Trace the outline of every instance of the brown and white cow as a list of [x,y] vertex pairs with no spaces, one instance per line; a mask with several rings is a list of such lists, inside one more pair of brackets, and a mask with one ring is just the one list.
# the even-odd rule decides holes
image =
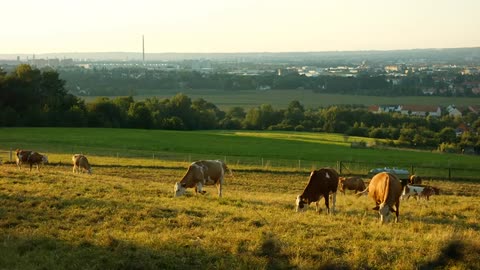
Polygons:
[[385,172],[382,172],[375,175],[371,180],[368,187],[360,195],[368,192],[368,196],[374,200],[376,205],[372,210],[378,210],[380,216],[380,220],[382,224],[386,218],[387,218],[390,212],[395,212],[396,215],[395,222],[399,221],[399,215],[400,197],[402,193],[402,182],[393,174]]
[[82,154],[76,154],[72,156],[73,168],[73,173],[78,172],[78,173],[82,172],[87,171],[88,175],[92,173],[92,169],[87,158]]
[[324,168],[312,171],[310,175],[309,181],[302,194],[298,195],[296,201],[296,212],[305,210],[305,205],[309,205],[310,203],[315,202],[316,204],[316,211],[319,212],[319,204],[322,195],[324,199],[327,213],[330,213],[329,200],[330,193],[332,197],[332,212],[336,211],[335,210],[336,198],[336,193],[338,186],[339,178],[338,174],[334,169],[330,168]]
[[42,164],[48,163],[48,158],[46,155],[42,155],[36,152],[27,150],[21,150],[17,149],[16,152],[16,163],[18,168],[20,168],[20,165],[24,163],[28,163],[30,167],[30,172],[32,169],[32,165],[36,165],[38,171],[39,169],[39,165]]
[[345,194],[345,190],[353,190],[356,192],[355,193],[364,191],[366,187],[364,182],[363,181],[360,177],[339,177],[339,191]]
[[223,162],[219,160],[201,160],[192,163],[189,167],[186,173],[180,182],[175,183],[174,190],[174,196],[176,197],[180,196],[184,194],[187,188],[195,188],[195,193],[206,194],[202,189],[204,185],[216,185],[219,197],[222,197],[222,186],[224,182],[224,177],[225,173],[228,169],[227,165]]
[[413,174],[415,175],[411,175],[409,179],[409,184],[412,185],[418,185],[422,184],[422,180],[420,176]]

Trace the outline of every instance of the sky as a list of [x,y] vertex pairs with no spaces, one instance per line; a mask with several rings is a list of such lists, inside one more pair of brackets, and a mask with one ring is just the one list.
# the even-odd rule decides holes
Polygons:
[[20,1],[2,1],[1,7],[0,54],[31,54],[73,52],[142,52],[142,35],[145,35],[145,53],[186,52],[210,53],[215,52],[281,52],[386,50],[428,48],[480,47],[480,0],[150,0],[81,0],[77,1],[61,0],[24,0]]

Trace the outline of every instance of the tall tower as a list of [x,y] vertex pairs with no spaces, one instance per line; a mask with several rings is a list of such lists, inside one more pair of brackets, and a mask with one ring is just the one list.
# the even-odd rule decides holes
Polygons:
[[145,64],[145,52],[144,39],[144,35],[142,35],[142,60],[144,66]]

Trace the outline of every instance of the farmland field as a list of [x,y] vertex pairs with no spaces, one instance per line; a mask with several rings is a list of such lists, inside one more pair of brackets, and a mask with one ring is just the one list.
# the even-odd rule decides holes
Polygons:
[[[155,94],[134,96],[135,100],[140,101],[146,98],[155,96],[161,99],[166,98],[170,98],[180,92],[185,94],[192,99],[202,98],[214,104],[223,110],[236,106],[243,107],[247,109],[258,106],[262,104],[270,104],[276,109],[286,108],[291,101],[297,100],[307,108],[325,107],[330,105],[351,104],[361,105],[390,104],[434,105],[445,106],[453,104],[459,106],[480,105],[480,99],[476,98],[456,97],[444,97],[410,96],[387,97],[377,96],[347,95],[333,94],[323,94],[315,93],[310,90],[273,90],[265,91],[251,90],[233,91],[211,90],[195,90],[183,89],[181,90],[161,90],[155,91]],[[92,101],[97,97],[82,97],[88,102]]]
[[[294,213],[295,196],[300,193],[308,180],[308,172],[280,172],[239,170],[233,165],[233,175],[227,174],[223,198],[216,198],[214,187],[206,187],[207,195],[194,195],[190,189],[185,197],[173,198],[173,183],[182,177],[189,163],[166,163],[161,167],[131,167],[128,159],[115,166],[96,166],[103,157],[91,157],[94,167],[93,174],[73,174],[69,165],[45,166],[31,172],[24,167],[19,171],[14,164],[0,164],[0,269],[318,269],[323,267],[330,269],[431,269],[436,266],[440,269],[480,269],[480,227],[478,221],[480,205],[480,184],[431,180],[426,183],[440,188],[441,193],[431,197],[429,201],[412,199],[400,202],[400,223],[379,224],[377,214],[370,209],[375,205],[370,198],[356,196],[351,193],[338,195],[335,215],[326,215],[324,208],[320,214],[315,213],[313,205],[304,213]],[[143,160],[147,164],[152,160]]]

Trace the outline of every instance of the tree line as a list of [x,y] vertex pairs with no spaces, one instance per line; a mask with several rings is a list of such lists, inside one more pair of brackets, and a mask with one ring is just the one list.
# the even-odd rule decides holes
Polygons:
[[[247,110],[241,107],[233,107],[225,111],[220,110],[216,105],[201,98],[193,100],[181,93],[167,99],[148,98],[143,101],[136,101],[130,96],[113,98],[101,97],[89,103],[67,92],[65,88],[65,81],[59,78],[59,74],[52,70],[41,71],[28,65],[21,65],[9,74],[0,70],[0,126],[49,126],[127,128],[186,130],[224,129],[229,130],[274,130],[340,133],[346,136],[357,136],[381,139],[389,144],[433,149],[437,148],[443,151],[454,151],[470,147],[476,149],[480,148],[480,120],[477,115],[471,113],[462,118],[454,118],[446,115],[442,117],[413,117],[396,113],[371,113],[363,106],[332,106],[307,109],[298,101],[291,101],[286,109],[276,109],[267,103]],[[463,123],[471,128],[458,137],[455,129]]]

